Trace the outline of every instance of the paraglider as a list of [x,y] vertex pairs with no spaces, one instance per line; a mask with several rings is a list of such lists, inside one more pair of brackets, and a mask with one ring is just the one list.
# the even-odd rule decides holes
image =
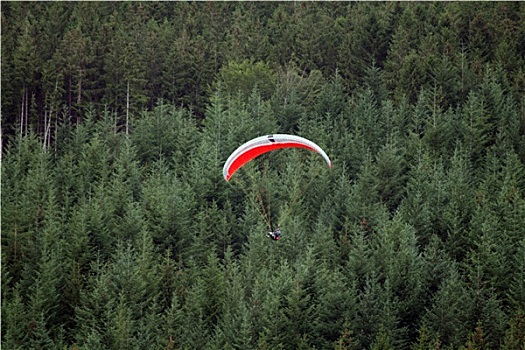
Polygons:
[[[266,153],[280,149],[291,148],[300,148],[315,152],[320,154],[330,169],[332,166],[332,162],[324,150],[312,141],[299,136],[284,134],[271,134],[269,135],[261,136],[253,139],[241,145],[229,156],[224,165],[223,170],[223,177],[227,182],[231,179],[235,172],[254,159]],[[259,192],[256,197],[260,206],[260,212],[264,217],[268,226],[269,230],[267,237],[276,241],[281,238],[281,230],[279,226],[273,231],[270,217],[267,213],[264,202]]]
[[280,226],[276,226],[278,227],[273,231],[268,232],[267,237],[272,239],[276,241],[279,240],[281,235]]

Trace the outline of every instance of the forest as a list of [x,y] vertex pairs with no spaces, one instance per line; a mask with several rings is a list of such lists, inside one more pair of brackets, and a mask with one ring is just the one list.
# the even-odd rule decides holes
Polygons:
[[[294,349],[525,350],[525,2],[7,2],[1,2],[1,348],[6,349]],[[330,170],[318,154],[299,149],[278,150],[256,158],[226,182],[221,172],[226,159],[238,146],[255,137],[272,133],[300,135],[322,146],[334,164]],[[269,240],[261,207],[283,232],[280,241]]]

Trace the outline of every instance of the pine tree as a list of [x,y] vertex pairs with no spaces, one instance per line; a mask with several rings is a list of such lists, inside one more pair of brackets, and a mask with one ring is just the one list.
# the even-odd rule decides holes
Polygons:
[[204,304],[208,301],[205,292],[206,287],[203,278],[196,278],[190,287],[185,293],[185,300],[182,308],[182,312],[184,316],[184,321],[178,333],[178,336],[175,340],[177,346],[183,348],[191,348],[195,347],[202,348],[206,348],[210,342],[212,333],[208,317],[212,316],[206,313],[204,309]]
[[20,136],[26,135],[29,131],[30,123],[30,118],[37,117],[30,114],[30,106],[31,100],[34,96],[35,88],[35,76],[38,69],[37,66],[38,63],[37,56],[36,38],[32,21],[36,21],[30,11],[27,16],[21,21],[21,36],[13,54],[13,64],[14,74],[12,84],[16,87],[14,93],[16,97],[15,103],[19,106],[17,113],[16,129]]
[[130,244],[118,244],[111,261],[106,266],[96,262],[92,267],[93,276],[82,293],[80,306],[76,310],[77,322],[79,326],[76,335],[76,342],[82,346],[98,339],[111,344],[111,348],[120,349],[128,347],[139,348],[145,344],[154,345],[157,341],[162,342],[158,337],[158,322],[160,322],[158,298],[160,280],[154,255],[150,237],[146,231],[142,231],[140,238],[136,241],[134,249]]
[[173,294],[170,306],[163,315],[163,319],[161,322],[161,332],[166,338],[159,340],[160,345],[163,342],[169,344],[165,347],[168,349],[172,349],[177,347],[182,342],[181,338],[183,326],[187,322],[184,317],[184,313],[182,309],[181,303],[177,294]]
[[[377,229],[377,233],[372,240],[372,246],[374,250],[372,257],[374,264],[373,271],[379,275],[378,280],[384,280],[383,290],[384,296],[385,319],[382,323],[395,345],[409,342],[412,337],[418,323],[418,318],[424,309],[424,286],[422,282],[424,277],[424,262],[419,253],[416,232],[412,227],[404,223],[402,217],[398,215],[390,222],[382,222]],[[388,319],[387,313],[391,313],[391,317],[395,322]]]
[[245,300],[245,284],[236,261],[233,260],[232,252],[229,248],[225,257],[223,263],[227,280],[224,305],[224,313],[218,320],[215,330],[215,334],[213,342],[217,348],[242,349],[248,349],[253,347],[253,336],[255,331],[252,327],[251,316],[249,308]]
[[346,15],[338,18],[336,23],[342,27],[343,37],[340,45],[338,49],[339,63],[338,69],[345,78],[345,82],[352,90],[358,87],[366,78],[369,67],[375,64],[379,67],[383,67],[392,34],[396,19],[395,12],[399,10],[399,6],[393,3],[377,4],[366,4],[348,4]]
[[[418,50],[419,38],[426,34],[421,27],[423,22],[418,18],[418,12],[428,14],[428,8],[424,9],[418,5],[408,5],[403,8],[402,13],[392,35],[392,41],[388,49],[387,59],[385,63],[385,78],[388,84],[395,92],[394,99],[399,101],[407,97],[411,102],[415,102],[417,96],[420,88],[425,82],[425,59],[428,57],[422,56]],[[426,21],[431,18],[425,17]]]
[[466,349],[471,350],[482,350],[487,348],[487,346],[483,329],[480,323],[478,323],[475,328],[473,332],[469,335],[469,339],[466,344]]
[[330,265],[323,261],[321,255],[316,262],[318,266],[315,271],[314,288],[316,298],[315,302],[315,317],[312,334],[314,335],[312,341],[313,346],[320,348],[329,348],[332,344],[338,343],[340,339],[343,343],[349,338],[345,338],[345,331],[352,329],[353,324],[351,323],[357,310],[356,303],[357,292],[355,288],[354,281],[346,279],[342,272],[339,272],[337,267],[330,268]]
[[525,239],[522,239],[518,245],[515,253],[512,260],[513,264],[513,271],[508,292],[507,298],[511,305],[513,310],[525,310],[525,258]]
[[81,120],[82,113],[78,110],[85,101],[85,93],[86,83],[93,63],[95,59],[94,50],[94,44],[89,36],[83,32],[83,26],[81,22],[77,22],[75,26],[66,31],[62,40],[60,46],[55,54],[54,61],[59,62],[57,66],[61,68],[61,74],[65,81],[65,94],[69,113],[76,111],[75,116],[78,124]]
[[[319,70],[315,70],[308,72],[301,70],[295,66],[288,66],[285,71],[277,71],[278,82],[275,91],[272,96],[272,106],[273,114],[277,116],[280,129],[285,133],[292,133],[297,132],[300,127],[299,123],[307,108],[317,103],[317,101],[326,81]],[[309,126],[309,123],[304,123],[303,128]]]
[[469,194],[474,186],[474,171],[471,166],[468,156],[463,149],[457,149],[452,157],[450,167],[447,171],[447,177],[449,180],[445,184],[449,200],[442,214],[444,225],[447,231],[447,236],[445,240],[448,252],[455,260],[460,261],[464,259],[469,247],[472,243],[468,234],[471,220],[475,210],[475,195]]
[[438,349],[440,345],[439,340],[435,339],[433,339],[428,329],[424,324],[420,329],[419,331],[419,335],[417,341],[417,343],[414,343],[411,347],[411,349],[416,350],[431,350]]
[[440,344],[455,346],[462,344],[468,333],[470,327],[468,323],[473,307],[474,301],[464,281],[462,281],[456,266],[452,266],[449,272],[440,285],[433,298],[432,305],[423,316],[423,321],[427,326],[431,334],[436,334]]
[[195,147],[198,139],[197,129],[194,120],[186,111],[167,104],[160,100],[154,109],[150,112],[145,112],[136,120],[132,124],[133,132],[131,135],[132,144],[137,148],[137,156],[142,164],[148,164],[161,159],[167,162],[173,161],[173,168],[181,175],[187,168],[188,155],[190,155]]
[[261,4],[253,5],[249,3],[244,3],[231,9],[231,24],[224,29],[226,30],[223,46],[224,54],[226,62],[242,61],[246,59],[254,59],[257,61],[261,61],[267,57],[270,50],[269,42],[270,38],[267,32],[266,24],[263,15],[259,14],[260,10]]
[[377,156],[377,188],[380,199],[386,206],[390,212],[394,212],[398,207],[404,195],[406,167],[405,161],[403,155],[403,149],[395,144],[394,141],[385,145],[379,152]]
[[[112,111],[116,114],[115,126],[115,131],[124,131],[128,134],[132,115],[131,114],[137,110],[139,106],[144,105],[148,100],[144,90],[146,85],[145,72],[142,65],[142,61],[140,37],[143,23],[136,23],[140,20],[140,16],[133,16],[134,21],[131,24],[127,21],[114,20],[114,28],[111,33],[107,48],[108,52],[104,58],[105,73],[103,79],[106,85],[107,94],[103,97],[109,104]],[[133,8],[128,11],[135,12]],[[133,28],[126,26],[130,26],[134,24]],[[124,8],[128,5],[122,5]]]
[[382,328],[377,334],[372,345],[371,346],[371,350],[393,350],[394,348],[392,344],[392,340],[386,330]]
[[276,79],[275,74],[269,65],[262,62],[253,62],[248,59],[238,63],[234,61],[229,63],[221,68],[218,74],[218,82],[226,94],[234,96],[240,93],[244,100],[248,98],[254,89],[257,89],[263,99],[266,100],[270,98],[275,88]]
[[42,342],[54,341],[58,336],[63,326],[70,321],[71,312],[64,303],[62,291],[63,289],[65,272],[67,268],[63,246],[65,245],[61,233],[63,225],[58,216],[58,209],[56,205],[54,196],[51,188],[49,199],[45,212],[45,225],[38,243],[41,249],[39,253],[40,258],[35,267],[35,276],[28,291],[29,305],[29,322],[37,325],[34,333],[29,331],[30,340],[38,343]]
[[318,69],[322,71],[323,75],[328,76],[333,75],[336,71],[338,67],[338,49],[341,39],[343,31],[336,19],[344,13],[344,6],[337,3],[324,4],[310,3],[307,3],[294,9],[294,16],[297,29],[297,50],[296,55],[299,59],[299,65],[308,71]]
[[399,211],[401,212],[404,219],[415,228],[418,233],[420,243],[424,246],[428,243],[432,236],[436,234],[441,238],[445,237],[446,229],[443,225],[442,211],[446,206],[448,195],[445,190],[444,183],[446,179],[445,171],[442,162],[432,160],[432,157],[426,152],[421,152],[409,172],[406,187],[406,196],[400,205]]
[[6,275],[4,271],[2,271],[2,312],[3,316],[2,323],[2,346],[12,349],[22,349],[28,346],[28,334],[29,318],[27,312],[27,308],[23,301],[19,286],[16,286],[8,291],[6,289],[4,282]]
[[510,322],[510,326],[507,330],[501,349],[506,350],[523,350],[525,342],[525,322],[523,312],[524,311],[518,310],[513,318]]
[[168,167],[165,161],[161,160],[151,165],[153,168],[146,177],[142,184],[141,204],[143,208],[141,211],[144,216],[145,223],[152,235],[154,241],[160,251],[166,249],[173,250],[174,256],[177,260],[182,257],[178,255],[187,251],[193,234],[196,205],[197,205],[193,191],[186,182],[179,179]]
[[271,16],[268,20],[268,32],[271,33],[269,40],[271,47],[269,54],[270,61],[282,66],[286,66],[290,62],[296,62],[297,40],[297,28],[295,24],[295,18],[291,4],[279,4],[274,10]]

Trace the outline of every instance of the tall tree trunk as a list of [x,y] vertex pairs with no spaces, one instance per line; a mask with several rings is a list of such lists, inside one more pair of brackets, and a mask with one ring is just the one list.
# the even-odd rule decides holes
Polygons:
[[54,148],[54,152],[56,156],[57,150],[57,144],[56,139],[57,141],[58,124],[58,111],[56,111],[55,113],[55,117],[54,134],[54,141],[55,139]]
[[44,152],[46,152],[47,140],[47,120],[48,114],[46,109],[44,109],[44,131],[43,148]]
[[51,132],[52,116],[53,112],[52,109],[49,112],[45,111],[44,114],[44,138],[43,147],[44,151],[48,151],[50,144]]
[[68,109],[69,119],[71,122],[72,110],[72,77],[70,73],[69,77],[68,92]]
[[48,150],[50,147],[51,134],[52,118],[52,114],[50,113],[48,120],[48,136],[47,140],[48,144]]
[[2,164],[3,147],[3,136],[2,123],[0,123],[0,164]]
[[125,125],[126,135],[130,134],[129,133],[129,112],[130,94],[130,83],[128,79],[127,83],[127,87],[126,106],[126,127]]
[[27,89],[25,92],[25,132],[26,136],[28,132],[28,128],[29,110],[29,93]]
[[[79,69],[79,75],[78,79],[79,79],[77,86],[77,108],[80,108],[81,101],[82,87],[82,69]],[[81,120],[81,113],[77,113],[77,124],[80,124]]]
[[24,92],[22,98],[21,104],[20,121],[20,138],[24,137],[23,136],[24,122],[24,114],[25,100],[24,102],[25,96],[25,89],[24,87]]

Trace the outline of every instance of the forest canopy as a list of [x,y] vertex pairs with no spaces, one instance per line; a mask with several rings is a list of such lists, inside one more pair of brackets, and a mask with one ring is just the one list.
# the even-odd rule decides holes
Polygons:
[[[525,345],[525,45],[525,3],[519,2],[55,2],[2,2],[1,67],[2,158],[1,171],[1,345],[7,349],[520,349]],[[334,168],[328,169],[320,157],[298,149],[276,151],[256,159],[234,174],[243,187],[223,180],[222,168],[229,155],[242,143],[264,134],[293,134],[312,140],[328,153]],[[265,193],[267,208],[283,232],[278,243],[266,238],[267,228],[254,194]]]

